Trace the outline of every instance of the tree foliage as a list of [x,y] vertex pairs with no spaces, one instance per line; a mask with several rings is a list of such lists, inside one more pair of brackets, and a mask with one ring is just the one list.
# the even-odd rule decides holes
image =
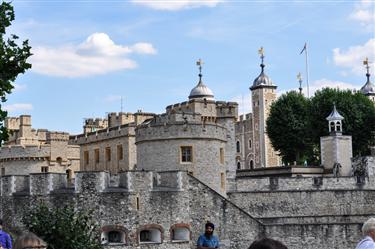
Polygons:
[[343,90],[326,88],[316,92],[314,96],[310,99],[294,92],[289,92],[281,96],[271,107],[270,114],[267,123],[267,131],[271,141],[276,150],[279,150],[284,161],[290,163],[296,161],[301,164],[306,158],[310,164],[318,163],[320,154],[320,137],[329,135],[328,128],[328,122],[325,118],[332,112],[334,102],[338,111],[344,117],[343,124],[343,135],[352,135],[353,147],[353,155],[367,155],[369,152],[369,145],[375,144],[375,105],[365,96],[359,92],[353,93],[348,90]]
[[22,222],[24,223],[28,230],[38,235],[48,243],[48,249],[99,249],[101,248],[97,234],[97,227],[93,221],[92,212],[83,210],[75,210],[74,207],[68,206],[57,208],[50,208],[43,203],[31,208],[22,218]]
[[6,100],[6,95],[11,93],[13,86],[12,84],[16,79],[18,75],[24,73],[27,69],[31,68],[31,64],[27,63],[27,59],[31,56],[30,47],[27,40],[23,41],[22,45],[18,45],[18,36],[13,34],[8,36],[6,34],[6,30],[15,18],[14,10],[11,4],[3,1],[0,6],[0,102],[0,143],[8,138],[8,134],[7,131],[3,125],[3,123],[8,113],[2,109],[2,105]]
[[290,163],[296,161],[301,164],[305,160],[308,152],[312,150],[311,137],[307,133],[309,130],[309,115],[308,111],[309,105],[309,101],[302,95],[294,91],[292,91],[282,95],[271,107],[270,115],[267,121],[267,132],[272,143],[275,149],[279,151],[284,161]]
[[374,140],[373,132],[375,131],[375,108],[374,103],[361,93],[360,92],[354,93],[348,90],[342,90],[329,88],[325,88],[315,93],[314,97],[311,98],[311,106],[310,110],[311,116],[311,124],[314,129],[312,129],[314,143],[319,143],[320,137],[328,135],[328,124],[326,118],[332,110],[333,103],[335,103],[338,111],[344,117],[343,124],[343,134],[350,135],[352,136],[353,148],[353,155],[368,155],[369,151],[369,145],[373,144]]

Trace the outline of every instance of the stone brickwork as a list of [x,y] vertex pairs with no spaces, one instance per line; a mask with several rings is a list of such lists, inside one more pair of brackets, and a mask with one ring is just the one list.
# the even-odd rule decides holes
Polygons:
[[130,170],[135,169],[137,162],[137,151],[135,143],[135,127],[143,122],[147,119],[154,117],[154,114],[139,112],[135,113],[109,113],[107,119],[87,119],[84,128],[84,133],[76,136],[70,136],[70,144],[80,146],[80,169],[88,171],[91,170],[106,170],[112,173],[116,174],[121,171]]
[[33,173],[39,173],[43,171],[62,173],[69,172],[69,177],[74,179],[74,172],[79,170],[80,155],[79,154],[79,145],[68,145],[69,134],[64,132],[55,132],[42,129],[35,130],[31,128],[31,116],[27,115],[22,115],[16,118],[11,117],[6,119],[5,125],[11,132],[10,138],[4,144],[0,149],[0,166],[2,175],[21,175]]
[[[134,171],[120,173],[116,186],[110,184],[111,180],[109,174],[105,172],[78,172],[73,190],[66,187],[65,175],[53,174],[34,174],[23,177],[29,181],[22,181],[21,177],[6,176],[1,178],[2,187],[1,202],[2,216],[6,223],[14,227],[22,226],[21,220],[22,215],[32,203],[43,200],[52,206],[61,206],[61,203],[71,203],[79,207],[91,207],[94,211],[95,218],[103,233],[111,229],[123,231],[125,235],[126,241],[112,245],[106,245],[105,248],[195,248],[195,242],[200,234],[204,231],[204,225],[207,220],[214,222],[217,228],[215,230],[222,243],[222,248],[245,248],[264,231],[263,225],[248,214],[201,182],[185,172],[164,172]],[[143,244],[140,240],[140,232],[145,229],[151,229],[155,228],[161,231],[161,243],[149,243]],[[172,228],[181,227],[187,227],[190,235],[186,241],[176,241],[171,236]]]
[[237,169],[250,169],[254,168],[255,153],[254,146],[254,137],[253,128],[252,117],[251,113],[245,115],[241,115],[238,122],[235,123],[236,148],[236,161]]

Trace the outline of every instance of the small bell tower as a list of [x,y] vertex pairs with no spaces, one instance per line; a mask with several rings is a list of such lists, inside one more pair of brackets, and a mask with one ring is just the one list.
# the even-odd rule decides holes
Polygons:
[[328,172],[332,172],[335,176],[350,176],[351,174],[352,143],[352,137],[347,135],[342,135],[343,130],[342,125],[342,121],[345,118],[337,111],[335,103],[332,111],[326,119],[328,122],[328,129],[330,134],[326,136],[320,138],[321,152],[321,163]]

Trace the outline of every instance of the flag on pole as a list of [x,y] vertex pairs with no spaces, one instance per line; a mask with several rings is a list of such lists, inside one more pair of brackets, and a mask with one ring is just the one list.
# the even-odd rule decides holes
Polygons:
[[301,55],[307,48],[307,43],[305,43],[303,48],[300,53]]

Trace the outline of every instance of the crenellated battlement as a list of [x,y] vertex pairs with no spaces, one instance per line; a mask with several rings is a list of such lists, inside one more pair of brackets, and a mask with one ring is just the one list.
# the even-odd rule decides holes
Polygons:
[[104,129],[93,132],[85,133],[87,134],[74,135],[69,137],[69,144],[78,144],[76,145],[100,141],[110,139],[117,138],[123,136],[135,136],[135,125],[133,124],[127,124],[119,126],[110,128],[108,128]]
[[87,192],[95,193],[118,192],[140,192],[163,191],[182,191],[187,183],[187,172],[181,171],[151,172],[153,171],[128,171],[119,173],[118,175],[112,176],[107,172],[103,171],[81,171],[75,173],[75,179],[73,185],[68,180],[67,175],[63,173],[33,173],[29,175],[9,175],[1,177],[1,196],[27,195],[36,196],[43,196],[52,194],[56,195],[64,193],[77,194]]

